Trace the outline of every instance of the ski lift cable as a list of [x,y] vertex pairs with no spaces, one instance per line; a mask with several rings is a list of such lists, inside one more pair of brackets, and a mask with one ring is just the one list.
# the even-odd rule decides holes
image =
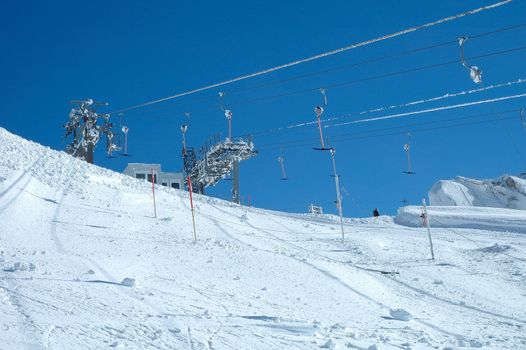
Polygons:
[[[358,139],[374,137],[374,135],[368,136],[363,136],[369,134],[400,129],[406,130],[409,128],[413,128],[428,125],[439,124],[463,120],[480,118],[484,117],[499,116],[512,113],[517,113],[517,109],[511,109],[502,111],[487,113],[476,114],[468,116],[431,121],[401,125],[384,128],[380,128],[355,132],[334,135],[333,140],[339,142],[356,138]],[[283,147],[292,148],[310,145],[317,140],[314,138],[305,138],[287,142],[279,142],[260,145],[258,149],[262,150],[269,149],[273,149],[279,147]],[[480,122],[473,122],[473,124],[503,120],[498,118],[496,119],[487,120]],[[407,134],[407,131],[402,131],[386,135],[394,135]],[[468,125],[472,123],[462,123],[461,125]],[[444,128],[450,125],[455,126],[455,124],[444,125]],[[510,120],[513,118],[508,118],[505,120]]]
[[324,128],[335,127],[339,127],[354,124],[361,123],[365,123],[377,121],[384,120],[399,118],[408,116],[434,112],[452,109],[462,108],[472,106],[497,102],[516,99],[526,97],[526,93],[521,94],[511,95],[489,99],[474,101],[451,105],[443,106],[421,110],[394,114],[383,116],[363,119],[323,126]]
[[[394,130],[399,129],[404,129],[434,124],[446,123],[456,121],[485,117],[498,116],[511,113],[517,113],[517,109],[511,109],[502,111],[486,113],[476,114],[468,116],[453,118],[431,121],[401,125],[384,128],[378,128],[370,130],[366,130],[357,132],[346,133],[335,135],[334,139],[338,141],[343,137],[349,137],[360,136],[378,132]],[[300,142],[307,141],[313,142],[316,138],[305,138],[287,142],[279,142],[261,145],[257,148],[261,149],[267,147],[273,148],[276,146],[296,145]],[[401,134],[404,132],[398,132],[395,134]]]
[[[249,87],[241,88],[229,91],[230,94],[234,94],[258,89],[268,87],[279,85],[292,81],[333,72],[352,68],[368,64],[410,55],[420,52],[446,46],[453,44],[457,44],[457,39],[443,42],[396,53],[391,55],[382,56],[350,64],[342,65],[295,76],[285,79],[277,80]],[[507,31],[521,28],[526,26],[526,23],[522,23],[506,27],[495,29],[495,30],[467,36],[471,40]]]
[[[510,121],[515,119],[515,117],[509,117],[505,118],[486,120],[474,122],[470,122],[447,125],[427,128],[417,129],[412,129],[411,133],[422,132],[460,127],[480,124],[491,123],[506,121]],[[334,140],[334,143],[340,143],[357,140],[384,137],[404,134],[407,133],[407,129],[403,131],[374,135],[353,137],[341,138]],[[288,149],[299,148],[304,148],[304,147],[312,144],[312,141],[299,144],[301,143],[287,146]],[[274,149],[280,146],[273,146],[267,147],[263,145],[257,148],[260,150],[265,150]]]
[[113,112],[110,114],[128,111],[141,108],[166,101],[193,94],[203,91],[259,76],[271,73],[280,70],[308,62],[316,60],[375,43],[387,40],[396,37],[432,27],[437,25],[456,20],[460,18],[472,15],[511,3],[514,0],[505,0],[470,10],[454,15],[442,18],[434,21],[404,29],[393,33],[356,43],[343,47],[280,65],[242,76],[212,84],[166,97],[127,107]]
[[[423,66],[407,70],[388,73],[381,75],[363,78],[358,80],[350,81],[329,85],[326,87],[337,88],[354,84],[395,76],[411,73],[423,70],[431,69],[454,64],[458,64],[459,60],[454,60],[452,61],[444,62],[426,66]],[[281,98],[299,94],[301,94],[318,90],[318,88],[312,88],[304,90],[286,93],[278,95],[250,100],[247,102],[251,103],[264,100]],[[252,134],[255,135],[272,132],[275,132],[302,126],[313,124],[312,122],[305,122],[298,125],[293,125],[285,127],[263,130]],[[472,58],[482,58],[513,52],[526,49],[526,46],[494,52],[474,57]],[[491,86],[486,88],[475,89],[474,92],[482,91],[496,87]],[[519,79],[518,83],[524,83],[524,79]],[[445,96],[444,98],[449,98],[449,96]],[[338,118],[345,117],[346,116],[342,116]],[[321,122],[326,122],[326,120]],[[505,86],[506,84],[501,85]]]
[[[276,81],[255,86],[246,88],[241,88],[236,90],[232,90],[228,92],[230,95],[266,87],[283,83],[290,81],[335,71],[347,69],[371,63],[379,62],[385,60],[396,58],[427,50],[452,44],[456,44],[458,40],[452,40],[450,41],[444,42],[428,46],[421,47],[386,56],[379,57],[351,64],[340,66],[330,68],[326,70],[317,71],[297,76],[292,77],[288,79]],[[510,30],[526,27],[526,23],[500,28],[494,30],[469,36],[470,40],[482,37]],[[201,112],[213,110],[218,107],[214,104],[214,106],[196,108],[191,110],[194,112]],[[195,104],[209,101],[208,97],[193,101],[191,104]],[[281,95],[268,97],[271,99],[283,97]],[[251,100],[245,100],[245,104],[256,102]],[[475,59],[480,57],[471,57],[468,59]],[[302,91],[305,92],[311,92],[310,88],[308,91]],[[451,62],[450,64],[458,63],[456,62]]]
[[[398,76],[411,73],[444,67],[450,65],[456,65],[461,61],[457,60],[452,60],[429,65],[421,66],[409,69],[382,74],[349,81],[345,81],[328,85],[325,85],[325,88],[340,88],[371,81]],[[260,97],[258,98],[242,100],[242,101],[234,104],[238,106],[243,105],[248,105],[264,101],[270,101],[292,96],[305,94],[319,91],[319,87],[313,87],[300,90],[291,91],[280,94]],[[485,54],[470,57],[467,59],[480,59],[520,51],[526,49],[526,46],[513,48],[499,51],[490,52]],[[217,107],[206,107],[204,108],[198,110],[203,111],[215,109]]]
[[[371,81],[398,76],[421,71],[443,67],[450,65],[458,64],[461,61],[457,59],[428,65],[420,66],[408,69],[372,76],[349,81],[345,81],[327,85],[325,85],[325,88],[339,88]],[[276,100],[281,98],[315,92],[319,90],[319,87],[314,87],[292,91],[276,95],[272,95],[246,100],[241,103],[236,103],[236,105],[241,105],[250,104],[263,101]],[[518,51],[526,49],[526,45],[505,50],[492,52],[471,57],[467,59],[476,59],[485,58]]]
[[[438,68],[449,65],[458,64],[460,60],[451,60],[453,61],[443,62],[426,66],[422,66],[407,70],[392,72],[381,75],[366,77],[358,80],[346,81],[326,86],[326,88],[340,88],[346,86],[365,82],[375,80],[411,73],[424,70]],[[319,91],[320,87],[315,87],[313,88],[303,89],[276,95],[267,96],[255,99],[248,99],[232,104],[236,106],[243,105],[247,105],[267,100],[276,100],[282,98],[300,94],[311,93],[314,91]],[[505,50],[492,52],[481,55],[469,57],[468,59],[477,59],[490,57],[514,52],[526,49],[526,46],[523,46]],[[252,133],[254,135],[280,131],[284,129],[289,129],[297,126],[288,126],[286,127],[269,129],[258,132]],[[214,106],[195,109],[192,110],[193,113],[217,109],[217,104],[214,104]],[[303,126],[311,124],[307,122],[299,124],[298,126]],[[185,112],[185,115],[190,115],[190,112]],[[323,123],[328,120],[322,120]],[[114,112],[109,113],[110,114],[114,114]]]
[[[321,120],[322,123],[330,122],[359,115],[363,115],[371,113],[382,112],[394,109],[418,105],[428,103],[460,96],[469,95],[490,90],[526,83],[526,79],[520,78],[515,80],[496,84],[480,88],[468,90],[464,90],[459,92],[447,93],[437,96],[408,102],[400,104],[396,104],[388,106],[378,107],[367,110],[347,114],[340,116],[336,116]],[[252,133],[252,135],[260,135],[279,132],[307,126],[313,125],[317,122],[311,121],[293,124],[283,127],[268,129]]]
[[[333,136],[336,141],[340,141],[342,138],[347,139],[350,137],[361,136],[373,133],[388,131],[399,129],[404,129],[418,127],[428,125],[437,124],[470,119],[485,117],[498,116],[517,112],[518,111],[515,109],[478,114],[468,116],[423,122],[389,127],[385,128],[379,128],[358,132],[346,133]],[[313,142],[316,138],[307,138],[309,139],[294,140],[294,141],[266,144],[260,145],[259,149],[272,148],[276,146],[282,147],[288,145],[307,145],[311,143],[304,143],[298,144],[298,142],[308,141]],[[395,134],[402,134],[406,132],[398,132]]]

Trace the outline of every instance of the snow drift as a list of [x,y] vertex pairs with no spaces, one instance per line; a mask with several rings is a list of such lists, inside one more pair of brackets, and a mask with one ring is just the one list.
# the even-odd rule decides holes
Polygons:
[[[467,228],[498,231],[506,231],[522,233],[526,233],[526,212],[522,210],[505,209],[501,208],[475,207],[432,206],[434,207],[428,207],[429,222],[431,227]],[[413,227],[422,227],[422,207],[418,206],[406,206],[398,209],[398,213],[394,221],[398,224]]]
[[493,180],[479,180],[462,177],[458,177],[452,180],[440,180],[433,185],[429,192],[429,197],[430,205],[435,206],[465,206],[488,207],[516,209],[526,210],[526,177],[524,173],[520,177],[505,175]]

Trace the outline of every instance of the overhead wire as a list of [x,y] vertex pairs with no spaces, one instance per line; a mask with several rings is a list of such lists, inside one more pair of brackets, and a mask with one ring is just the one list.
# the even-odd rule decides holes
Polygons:
[[324,125],[323,128],[335,127],[339,127],[353,124],[373,122],[376,121],[392,119],[421,114],[428,113],[452,109],[456,109],[478,105],[498,102],[507,100],[511,100],[526,97],[526,93],[513,95],[503,96],[495,98],[468,102],[457,104],[430,108],[422,110],[400,113],[383,116],[369,118],[340,123],[329,125]]
[[[505,118],[493,119],[473,122],[467,122],[433,127],[412,129],[407,126],[401,126],[393,128],[404,129],[400,131],[384,133],[366,136],[363,136],[363,134],[357,133],[346,135],[341,135],[330,140],[333,143],[338,143],[363,139],[376,138],[390,136],[407,134],[407,132],[415,133],[435,130],[446,129],[465,126],[488,123],[514,120],[517,117],[509,117]],[[296,140],[296,142],[292,142],[285,146],[283,143],[267,145],[262,145],[257,149],[260,151],[274,149],[281,147],[288,149],[304,147],[312,144],[317,139],[311,138],[312,139]],[[507,112],[497,113],[499,114],[505,114],[517,111],[509,111]],[[387,129],[381,129],[376,131],[389,130]],[[364,133],[364,134],[371,133],[373,131]],[[348,137],[341,137],[346,136]]]
[[[459,59],[422,66],[409,69],[391,72],[373,76],[370,76],[358,79],[325,85],[324,88],[334,89],[376,80],[422,71],[439,68],[460,63]],[[276,100],[292,96],[305,94],[319,91],[319,86],[304,89],[291,91],[274,95],[264,96],[251,99],[246,99],[239,101],[230,103],[231,106],[247,105],[259,102]],[[514,48],[492,52],[480,55],[468,57],[469,60],[480,59],[506,54],[518,51],[525,50],[526,46],[523,46]],[[216,105],[209,107],[205,107],[191,110],[194,112],[200,112],[217,109]]]
[[[350,64],[347,64],[307,73],[284,79],[277,80],[248,87],[231,90],[227,92],[229,95],[241,92],[245,92],[261,88],[274,86],[301,79],[324,74],[347,69],[356,67],[372,63],[375,63],[409,55],[453,44],[458,45],[458,39],[443,42],[399,52],[391,55],[382,56]],[[494,30],[472,35],[466,35],[470,40],[507,31],[525,27],[526,23],[522,23],[514,25],[500,28]]]
[[[409,132],[414,133],[429,131],[459,127],[480,124],[499,122],[511,120],[516,119],[513,117],[499,119],[487,120],[475,122],[470,122],[441,126],[427,128],[417,129],[410,129],[402,131],[375,135],[354,137],[344,138],[333,140],[332,143],[339,143],[363,139],[377,138],[391,136],[400,135],[404,135]],[[303,147],[313,144],[311,143],[302,143],[304,144],[299,144],[288,146],[287,145],[287,149]],[[275,146],[266,148],[262,147],[257,149],[260,151],[262,150],[275,149]]]
[[[520,78],[515,80],[501,83],[494,84],[484,87],[475,89],[444,93],[440,95],[403,103],[388,105],[390,106],[377,107],[359,112],[349,113],[344,115],[332,117],[320,120],[325,123],[345,118],[348,118],[357,115],[363,115],[371,113],[380,112],[399,108],[412,106],[456,97],[460,96],[469,95],[477,93],[509,86],[526,83],[526,79]],[[317,121],[310,120],[305,122],[297,123],[282,127],[268,129],[252,133],[252,135],[260,135],[278,132],[313,125],[317,123]]]
[[511,3],[514,0],[504,0],[495,3],[470,10],[454,15],[423,24],[407,28],[403,30],[375,38],[356,43],[301,59],[252,73],[216,83],[211,84],[198,88],[190,90],[173,95],[131,106],[114,111],[108,114],[125,112],[185,96],[244,80],[263,75],[294,66],[326,57],[357,48],[404,35],[451,21],[464,17],[492,9]]
[[[460,59],[458,59],[448,61],[427,65],[381,74],[358,79],[323,85],[323,88],[328,89],[340,88],[346,86],[392,77],[437,68],[460,63]],[[237,105],[249,104],[262,101],[272,100],[319,91],[319,86],[298,90],[297,90],[275,95],[265,96],[247,100],[242,103],[237,103]],[[492,52],[467,58],[468,59],[480,59],[505,54],[518,51],[525,50],[526,46],[521,46],[514,48]]]
[[[359,66],[404,56],[423,51],[451,44],[457,44],[457,39],[417,48],[401,52],[391,55],[373,58],[352,64],[334,67],[325,70],[317,71],[297,76],[292,77],[288,79],[276,81],[265,84],[234,90],[224,91],[220,93],[230,95],[241,92],[248,91],[284,83],[288,81],[295,80],[326,73],[333,71],[343,70]],[[472,40],[486,36],[520,28],[526,27],[526,23],[522,23],[514,25],[500,28],[491,31],[465,36]],[[249,104],[265,100],[279,99],[288,95],[281,94],[279,95],[273,95],[254,100],[247,99],[229,104],[236,106]],[[212,106],[193,108],[191,109],[192,113],[208,111],[217,109],[217,105],[215,102]],[[480,56],[468,57],[469,60],[473,59],[484,58],[490,56],[508,53],[509,51],[508,50],[491,53],[487,56]],[[314,87],[306,90],[295,91],[293,94],[309,93],[320,88]],[[211,99],[207,97],[194,102],[193,100],[192,104],[205,102]],[[410,73],[411,72],[394,72],[393,75],[398,75]],[[359,81],[354,81],[345,83],[353,84],[360,83]],[[460,61],[452,61],[447,64],[455,64]],[[430,69],[438,67],[424,67],[421,69]],[[188,115],[188,108],[183,114]],[[384,78],[389,76],[383,77],[376,77],[376,79]],[[112,112],[108,114],[113,114],[118,112]],[[181,107],[185,105],[184,101]]]
[[[355,136],[361,136],[364,134],[368,134],[399,129],[406,129],[414,127],[436,124],[451,122],[455,121],[487,117],[495,116],[512,113],[516,113],[518,109],[511,109],[502,111],[476,114],[468,116],[444,119],[439,120],[408,124],[382,128],[378,128],[369,130],[355,131],[355,132],[339,134],[332,136],[330,140],[333,141],[338,140],[342,137]],[[281,145],[285,146],[289,144],[295,144],[301,141],[316,141],[318,138],[311,137],[309,138],[300,139],[284,142],[277,142],[268,144],[264,144],[257,148],[259,149],[271,146]]]
[[[413,72],[454,64],[458,64],[460,60],[451,60],[453,61],[444,62],[431,65],[417,67],[412,69],[401,71],[391,72],[386,74],[369,77],[351,81],[347,81],[325,86],[329,88],[335,88],[393,76],[401,75]],[[448,93],[443,96],[439,96],[429,99],[442,99],[454,97],[466,93],[474,93],[526,82],[526,79],[516,79],[518,80],[496,84],[481,88],[470,90],[466,92]],[[308,89],[298,90],[286,93],[249,100],[242,101],[241,103],[230,103],[230,105],[243,105],[265,100],[277,99],[297,94],[310,93],[314,91],[319,91],[318,87]],[[290,125],[283,127],[273,128],[252,132],[251,135],[258,135],[286,130],[309,125],[313,123],[312,121]],[[515,48],[493,52],[481,55],[469,57],[468,59],[479,59],[518,51],[526,49],[526,45]],[[351,116],[357,113],[352,113],[345,115],[322,120],[320,122],[325,122]],[[212,107],[208,107],[197,109],[193,109],[192,112],[217,109],[217,104]],[[361,114],[375,112],[377,108],[366,111],[358,112]],[[414,104],[418,104],[418,101],[414,101]],[[380,107],[386,109],[390,107]],[[520,27],[518,25],[514,27]]]

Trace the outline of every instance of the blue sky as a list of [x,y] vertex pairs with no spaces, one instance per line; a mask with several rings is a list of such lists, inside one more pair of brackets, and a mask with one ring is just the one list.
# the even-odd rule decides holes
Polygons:
[[[0,86],[0,127],[55,149],[64,149],[63,126],[70,109],[69,100],[88,98],[109,102],[108,112],[256,71],[458,13],[494,1],[253,1],[89,1],[3,1],[0,16],[1,73]],[[312,108],[323,101],[318,88],[459,59],[459,45],[451,44],[413,54],[297,79],[299,76],[453,40],[462,35],[470,36],[526,22],[526,2],[516,0],[506,6],[411,34],[224,87],[125,113],[124,123],[129,126],[130,158],[106,159],[100,144],[95,155],[95,164],[122,172],[127,161],[161,163],[165,170],[174,171],[182,168],[180,124],[189,123],[188,144],[197,147],[216,131],[226,133],[227,124],[219,105],[218,91],[227,92],[223,103],[234,112],[233,127],[235,136],[254,132],[259,156],[241,164],[241,194],[245,202],[248,194],[255,206],[303,213],[310,202],[322,205],[326,212],[334,212],[334,186],[329,155],[311,149],[319,144],[316,127],[305,127],[277,133],[260,133],[261,131],[316,119]],[[404,198],[417,205],[435,181],[459,176],[489,178],[526,171],[526,132],[521,126],[518,113],[503,114],[504,121],[484,122],[499,116],[481,117],[440,124],[443,120],[518,109],[526,105],[525,98],[383,121],[324,129],[329,141],[337,150],[337,164],[344,190],[344,215],[349,216],[366,216],[377,206],[382,213],[394,214]],[[525,49],[471,61],[484,70],[484,83],[475,86],[461,64],[451,64],[327,89],[328,105],[324,116],[330,117],[526,78]],[[476,56],[526,46],[526,26],[470,40],[466,44],[466,56]],[[402,112],[525,93],[526,83],[396,110]],[[403,148],[408,130],[412,133],[412,159],[415,176],[404,175],[407,164]],[[209,191],[212,196],[229,199],[231,182],[225,181]],[[281,181],[278,161],[281,147],[290,181]],[[353,133],[357,137],[333,144],[330,138]],[[483,123],[437,129],[438,126],[483,121]]]

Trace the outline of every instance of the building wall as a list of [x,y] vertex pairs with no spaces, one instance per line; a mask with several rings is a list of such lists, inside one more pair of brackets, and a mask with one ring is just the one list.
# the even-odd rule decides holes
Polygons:
[[177,173],[161,172],[161,164],[130,163],[123,172],[123,173],[127,175],[139,179],[143,179],[152,182],[152,168],[154,174],[153,178],[155,183],[168,187],[179,189],[184,189],[184,180],[182,172]]

